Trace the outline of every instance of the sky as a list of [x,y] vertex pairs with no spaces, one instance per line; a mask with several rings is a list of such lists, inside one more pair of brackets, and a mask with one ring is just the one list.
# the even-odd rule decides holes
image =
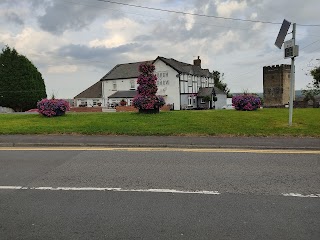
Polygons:
[[[112,1],[98,0],[0,0],[0,48],[2,49],[7,45],[28,58],[37,68],[44,78],[48,97],[53,95],[57,98],[72,98],[98,81],[117,64],[150,60],[160,56],[192,64],[194,59],[200,56],[203,68],[223,73],[223,80],[233,92],[263,92],[263,66],[282,64],[290,64],[292,60],[283,58],[283,49],[278,49],[274,44],[282,23],[284,19],[297,24],[296,35],[296,43],[300,48],[299,55],[296,59],[296,90],[304,89],[312,80],[309,71],[320,64],[320,19],[319,14],[320,0],[295,1],[289,0],[164,0],[116,0]],[[286,40],[292,39],[292,34],[288,33]],[[183,14],[177,12],[192,13]],[[161,11],[155,9],[169,10]]]

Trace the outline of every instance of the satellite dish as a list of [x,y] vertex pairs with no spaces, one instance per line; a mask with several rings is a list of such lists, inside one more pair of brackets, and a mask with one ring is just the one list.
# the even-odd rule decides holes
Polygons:
[[278,35],[276,40],[275,44],[280,50],[286,37],[288,31],[291,24],[291,22],[290,22],[285,19],[284,19]]

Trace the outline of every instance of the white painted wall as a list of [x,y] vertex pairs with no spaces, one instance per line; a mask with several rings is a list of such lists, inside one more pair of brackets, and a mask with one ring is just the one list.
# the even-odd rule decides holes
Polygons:
[[215,109],[222,109],[222,107],[227,105],[227,98],[226,94],[216,94],[217,100],[215,103]]
[[[136,90],[138,85],[136,84],[137,80],[136,78],[133,78],[129,79],[121,79],[104,81],[102,82],[103,96],[105,104],[106,107],[112,103],[117,103],[121,101],[123,99],[109,99],[109,96],[113,94],[118,91],[123,91]],[[132,83],[133,85],[133,86],[131,85]]]
[[162,61],[158,59],[154,64],[155,66],[155,74],[157,74],[158,79],[157,83],[158,87],[158,90],[157,95],[161,95],[165,97],[166,104],[173,104],[174,106],[174,110],[180,110],[180,103],[179,82],[179,77],[177,77],[178,73],[177,71],[167,65]]

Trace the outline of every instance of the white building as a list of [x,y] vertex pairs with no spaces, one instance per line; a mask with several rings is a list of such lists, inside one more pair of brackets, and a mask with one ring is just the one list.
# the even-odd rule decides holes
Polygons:
[[90,107],[101,106],[103,101],[102,94],[102,83],[103,82],[99,81],[98,82],[88,88],[76,96],[74,98],[74,105],[77,107]]
[[[170,104],[174,110],[204,108],[213,108],[219,101],[219,105],[226,105],[226,95],[221,97],[221,91],[219,93],[217,102],[213,101],[216,95],[214,87],[214,81],[213,76],[208,69],[202,69],[200,58],[194,60],[194,64],[183,63],[171,58],[166,58],[158,56],[155,60],[134,63],[118,64],[101,79],[102,97],[102,106],[108,107],[116,105],[123,99],[127,102],[127,105],[132,105],[132,101],[137,92],[137,79],[140,74],[138,70],[139,65],[148,62],[152,62],[155,66],[155,73],[158,79],[157,81],[158,89],[157,95],[160,95],[164,97],[166,104]],[[222,100],[224,103],[220,103]]]
[[[194,64],[183,63],[171,58],[158,57],[152,61],[155,66],[155,73],[158,78],[157,84],[158,86],[158,90],[157,94],[163,96],[167,104],[170,104],[174,110],[201,108],[211,108],[215,105],[212,97],[215,96],[213,75],[206,69],[201,69],[201,61],[199,58],[194,60]],[[140,74],[138,70],[139,65],[145,62],[141,62],[121,64],[116,66],[101,79],[102,83],[102,92],[103,98],[102,102],[103,106],[108,106],[118,104],[123,98],[130,106],[132,103],[132,98],[136,95],[137,83],[137,79]]]

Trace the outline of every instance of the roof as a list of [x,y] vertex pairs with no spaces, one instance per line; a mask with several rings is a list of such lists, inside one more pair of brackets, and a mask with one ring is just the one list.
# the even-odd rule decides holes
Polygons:
[[201,87],[201,89],[200,87],[197,95],[198,97],[202,97],[211,96],[213,93],[214,95],[214,88],[212,87]]
[[127,91],[118,91],[108,97],[109,98],[134,98],[136,96],[137,92],[136,90],[131,90]]
[[171,58],[170,59],[158,56],[156,60],[154,60],[154,62],[159,59],[174,69],[179,73],[183,73],[188,74],[205,77],[212,77],[212,75],[208,69],[202,69],[201,67],[191,64],[181,62]]
[[98,82],[88,88],[73,98],[102,98],[102,82],[98,81]]
[[104,76],[101,80],[101,81],[105,80],[109,80],[124,79],[137,78],[140,74],[138,69],[140,64],[147,62],[153,62],[153,60],[149,61],[145,61],[132,63],[120,64],[117,65]]
[[152,60],[132,63],[118,64],[103,77],[102,77],[101,81],[107,80],[128,79],[133,78],[137,78],[140,74],[138,68],[140,64],[147,62],[151,62],[153,63],[159,59],[169,66],[174,69],[179,73],[191,74],[192,75],[206,77],[212,77],[212,75],[208,69],[202,69],[201,67],[186,63],[180,62],[172,58],[166,58],[158,56],[155,60]]
[[214,87],[215,94],[222,94],[226,95],[226,93],[222,90],[216,87]]

